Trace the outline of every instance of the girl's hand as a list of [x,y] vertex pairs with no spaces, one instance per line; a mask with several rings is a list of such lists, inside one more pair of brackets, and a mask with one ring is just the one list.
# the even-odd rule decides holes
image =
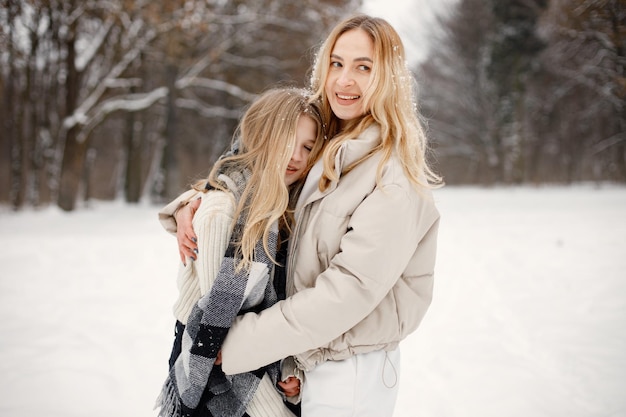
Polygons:
[[297,396],[300,392],[300,380],[292,375],[284,381],[278,381],[278,385],[287,397]]
[[193,229],[192,221],[194,215],[201,203],[201,199],[197,198],[175,212],[175,218],[177,225],[177,231],[176,233],[181,261],[186,265],[186,259],[190,258],[195,261],[198,252],[197,237]]

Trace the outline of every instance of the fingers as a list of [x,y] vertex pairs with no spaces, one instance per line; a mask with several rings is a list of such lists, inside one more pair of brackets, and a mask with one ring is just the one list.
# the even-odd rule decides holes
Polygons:
[[199,207],[201,202],[201,198],[200,197],[192,201],[188,204],[188,206],[191,211],[191,215],[193,218],[193,216]]
[[190,258],[194,261],[198,252],[198,248],[195,237],[191,238],[180,228],[177,232],[177,241],[178,245],[179,253],[183,262],[186,258]]
[[289,397],[293,397],[298,395],[299,393],[299,389],[293,389],[291,390],[287,389],[283,389],[285,396]]
[[280,381],[277,383],[278,385],[287,397],[290,397],[298,395],[300,391],[300,380],[294,377],[290,377],[284,381]]
[[192,225],[193,215],[199,206],[201,200],[198,199],[191,202],[184,207],[180,208],[176,214],[177,228],[177,238],[179,253],[182,262],[186,265],[185,259],[195,260],[198,252],[197,239]]
[[178,241],[179,247],[179,251],[183,252],[187,257],[195,258],[198,251],[198,246],[195,238],[191,238],[184,234]]

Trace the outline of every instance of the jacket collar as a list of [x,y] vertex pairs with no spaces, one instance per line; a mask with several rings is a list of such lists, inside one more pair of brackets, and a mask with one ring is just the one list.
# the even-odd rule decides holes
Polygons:
[[[335,171],[339,179],[344,168],[349,166],[365,156],[381,142],[380,131],[380,126],[374,123],[363,131],[358,137],[347,141],[343,144],[337,153],[335,160]],[[336,189],[338,181],[333,181],[325,191],[320,191],[317,185],[323,170],[323,162],[321,158],[317,162],[307,178],[307,183],[313,180],[315,185],[314,190],[304,203],[300,200],[296,210],[323,197]]]
[[380,126],[377,124],[373,124],[362,132],[360,136],[344,143],[338,152],[335,159],[335,170],[338,177],[340,177],[341,173],[345,167],[347,167],[365,156],[373,149],[381,143],[380,130]]

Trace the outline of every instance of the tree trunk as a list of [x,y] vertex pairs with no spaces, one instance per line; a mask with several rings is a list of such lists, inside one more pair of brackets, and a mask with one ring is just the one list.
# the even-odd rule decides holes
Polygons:
[[126,132],[125,136],[126,146],[126,158],[125,181],[124,192],[125,190],[125,201],[131,203],[139,203],[141,195],[141,176],[142,172],[141,155],[141,144],[140,135],[135,132],[135,121],[136,117],[134,112],[128,112],[126,116]]
[[79,128],[76,126],[68,131],[66,137],[66,142],[64,148],[58,199],[58,206],[65,211],[70,211],[74,210],[78,196],[79,189],[82,182],[82,175],[84,171],[84,165],[87,148],[87,141],[78,142],[77,137]]
[[[59,185],[59,191],[57,204],[62,209],[66,211],[72,211],[75,207],[82,179],[83,170],[87,147],[87,140],[79,142],[77,139],[80,128],[80,124],[76,124],[66,132],[65,140]],[[67,45],[67,52],[66,65],[68,74],[66,84],[66,115],[73,115],[77,107],[80,84],[80,74],[76,68],[75,63],[76,52],[75,45],[76,23],[69,30]]]
[[170,200],[178,194],[180,185],[180,171],[178,166],[177,147],[178,138],[177,137],[177,115],[175,102],[177,94],[175,84],[178,72],[178,68],[173,64],[168,64],[166,68],[166,81],[169,92],[167,103],[167,111],[165,131],[165,145],[163,151],[161,167],[163,176],[163,184],[160,197],[165,201]]
[[0,83],[0,95],[4,99],[0,105],[0,117],[2,129],[2,133],[0,136],[0,174],[1,181],[0,186],[0,201],[10,201],[12,195],[13,169],[12,154],[15,143],[14,120],[14,79],[12,76],[12,66],[9,66],[9,75],[7,79],[6,85]]

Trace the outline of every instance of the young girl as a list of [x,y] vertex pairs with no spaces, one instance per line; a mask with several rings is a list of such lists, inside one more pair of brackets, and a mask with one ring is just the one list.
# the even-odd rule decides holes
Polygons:
[[[244,314],[235,320],[222,347],[222,368],[226,374],[244,372],[293,354],[295,373],[303,372],[302,417],[392,417],[397,395],[400,363],[399,343],[417,328],[431,303],[439,217],[430,189],[441,181],[429,168],[426,158],[426,139],[416,111],[411,75],[406,66],[403,45],[397,33],[385,20],[360,14],[346,20],[335,27],[319,50],[312,74],[313,97],[321,100],[323,116],[332,138],[308,176],[296,207],[296,224],[289,246],[287,272],[287,299],[259,313]],[[189,210],[180,216],[179,251],[184,252],[195,247],[189,225]]]
[[309,102],[306,92],[298,89],[275,89],[265,93],[251,105],[241,120],[234,150],[214,165],[208,179],[197,184],[194,189],[201,192],[201,201],[192,221],[201,250],[181,266],[178,277],[179,296],[174,306],[174,313],[177,320],[175,341],[170,360],[170,372],[157,403],[160,408],[159,416],[229,416],[272,417],[293,416],[283,401],[283,397],[275,388],[279,378],[276,363],[255,371],[226,378],[215,362],[222,342],[234,318],[243,311],[257,311],[276,303],[279,294],[284,294],[284,273],[273,274],[279,255],[279,246],[286,241],[292,221],[290,217],[297,194],[312,162],[316,159],[323,146],[320,111],[317,107]]

